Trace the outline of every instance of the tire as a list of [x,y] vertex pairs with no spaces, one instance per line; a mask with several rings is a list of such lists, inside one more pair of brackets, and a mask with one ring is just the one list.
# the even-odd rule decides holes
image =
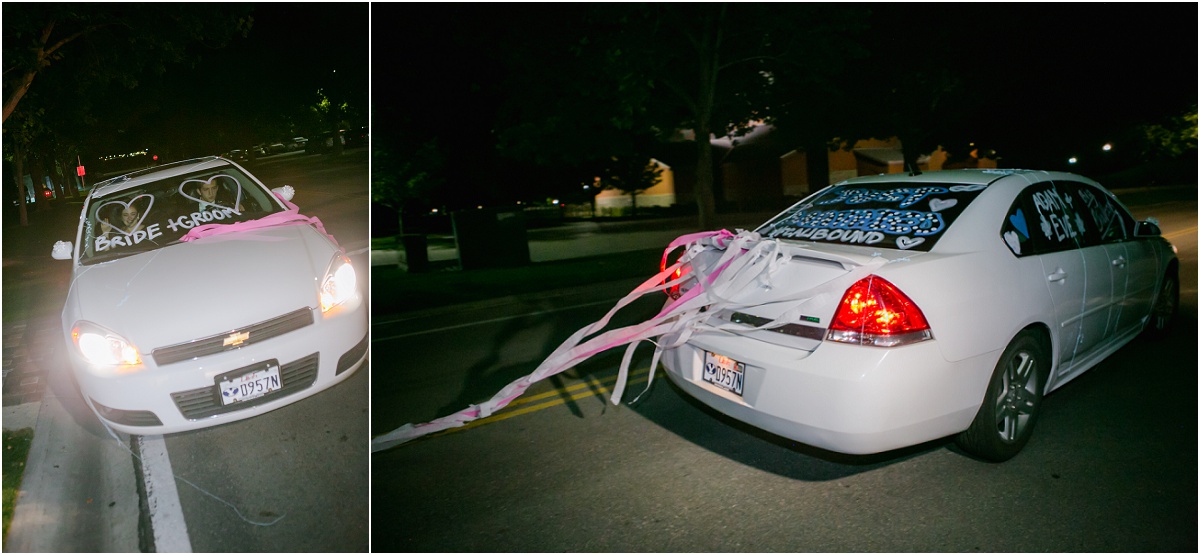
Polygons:
[[1179,308],[1179,287],[1177,270],[1172,268],[1165,275],[1161,284],[1152,309],[1149,316],[1143,333],[1146,338],[1153,340],[1159,340],[1168,335],[1172,328]]
[[1035,333],[1025,331],[1015,337],[1001,356],[991,378],[983,403],[970,427],[956,437],[957,444],[966,452],[982,459],[994,462],[1003,462],[1015,456],[1029,440],[1040,411],[1044,388],[1050,367],[1046,347]]

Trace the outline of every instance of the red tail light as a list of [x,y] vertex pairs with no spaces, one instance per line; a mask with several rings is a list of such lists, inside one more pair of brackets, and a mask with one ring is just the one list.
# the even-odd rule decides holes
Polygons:
[[[685,264],[676,269],[664,282],[676,282],[678,284],[664,290],[665,293],[673,299],[679,299],[686,290],[683,287],[681,279],[684,275],[690,273],[690,266]],[[666,257],[660,265],[660,270],[667,270]]]
[[912,300],[891,283],[877,276],[872,275],[858,281],[847,290],[837,308],[829,328],[827,339],[840,342],[883,347],[893,347],[922,341],[933,338],[929,325],[921,311]]

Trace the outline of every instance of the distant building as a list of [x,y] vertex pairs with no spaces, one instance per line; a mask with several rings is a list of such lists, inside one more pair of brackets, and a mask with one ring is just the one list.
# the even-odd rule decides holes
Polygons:
[[655,164],[662,170],[658,180],[652,187],[636,195],[636,199],[618,189],[606,189],[597,195],[595,200],[596,214],[601,216],[620,215],[631,209],[635,200],[638,208],[649,207],[667,207],[678,204],[675,183],[675,175],[670,166],[656,159],[652,159],[651,163]]
[[[806,196],[813,191],[808,175],[808,152],[780,143],[771,125],[760,125],[741,137],[711,138],[714,151],[714,192],[718,204],[743,210],[775,209],[787,203],[786,199]],[[857,176],[905,172],[901,143],[897,138],[861,140],[827,152],[830,184]],[[637,197],[637,207],[692,203],[695,178],[695,149],[690,132],[683,132],[680,141],[667,146],[662,154],[654,160],[663,170],[658,183]],[[947,164],[948,153],[940,149],[918,158],[918,170],[925,171],[965,168],[997,168],[996,160],[977,156]],[[596,196],[597,215],[608,215],[620,212],[631,205],[632,199],[621,191],[609,189]]]

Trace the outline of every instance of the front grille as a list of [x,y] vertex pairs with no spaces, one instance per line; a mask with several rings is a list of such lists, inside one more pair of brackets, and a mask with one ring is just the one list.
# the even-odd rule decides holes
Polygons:
[[[303,308],[276,318],[241,328],[225,333],[170,346],[157,348],[152,351],[152,355],[157,365],[164,365],[241,348],[256,343],[311,325],[314,321],[312,308]],[[239,341],[229,341],[232,339],[242,339]]]
[[[303,358],[280,367],[281,389],[257,398],[228,405],[223,405],[219,388],[215,383],[210,386],[170,394],[173,400],[185,418],[193,421],[258,405],[306,389],[313,384],[317,376],[319,364],[319,353],[314,353]],[[250,369],[235,370],[226,374],[240,374]],[[257,364],[252,368],[260,368],[263,364]]]
[[[823,340],[827,329],[818,327],[799,324],[786,324],[782,326],[765,330],[811,339]],[[773,321],[771,319],[760,317],[738,312],[734,312],[730,317],[730,321],[734,323],[743,324],[758,327]]]

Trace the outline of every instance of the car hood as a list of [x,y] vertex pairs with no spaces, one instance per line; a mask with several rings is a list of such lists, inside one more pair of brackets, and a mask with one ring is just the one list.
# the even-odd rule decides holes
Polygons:
[[68,318],[87,320],[124,336],[144,352],[160,347],[226,332],[236,328],[264,321],[300,308],[317,306],[320,281],[337,250],[327,239],[307,225],[291,225],[212,236],[81,269],[73,283],[64,314],[64,324],[72,325]]

